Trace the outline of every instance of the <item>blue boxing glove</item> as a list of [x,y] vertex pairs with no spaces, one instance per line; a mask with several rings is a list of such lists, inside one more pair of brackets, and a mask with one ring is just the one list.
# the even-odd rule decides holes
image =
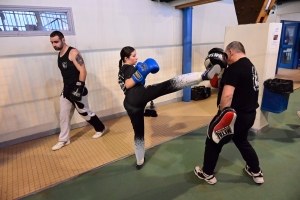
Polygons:
[[139,62],[135,67],[137,69],[135,73],[133,74],[131,78],[133,79],[135,83],[144,83],[147,76],[150,72],[153,73],[153,74],[158,72],[159,70],[159,66],[155,60],[151,58],[148,58],[142,63]]
[[159,66],[155,60],[151,58],[149,58],[145,60],[143,64],[144,64],[144,63],[148,65],[150,69],[150,72],[153,74],[157,73],[159,70],[160,69]]
[[[139,65],[139,67],[143,64],[140,62],[138,62],[135,67],[136,69]],[[140,84],[145,85],[145,81],[147,80],[143,79],[140,83]]]

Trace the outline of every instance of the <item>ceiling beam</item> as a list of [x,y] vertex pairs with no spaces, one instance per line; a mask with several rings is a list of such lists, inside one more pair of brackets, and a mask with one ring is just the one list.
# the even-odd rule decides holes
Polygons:
[[[264,23],[266,22],[269,15],[270,11],[274,5],[276,0],[271,0],[270,2],[267,0],[265,0],[264,4],[256,20],[256,23]],[[267,5],[268,7],[266,10]],[[268,4],[269,2],[269,6]]]
[[[234,0],[234,3],[238,24],[245,24],[262,23],[266,22],[269,13],[275,2],[275,0],[250,0],[252,1],[246,0]],[[269,3],[269,5],[267,9],[266,8]]]
[[181,4],[174,7],[177,9],[181,9],[189,7],[191,7],[204,4],[215,2],[219,1],[221,0],[196,0],[198,1],[194,1],[189,3]]

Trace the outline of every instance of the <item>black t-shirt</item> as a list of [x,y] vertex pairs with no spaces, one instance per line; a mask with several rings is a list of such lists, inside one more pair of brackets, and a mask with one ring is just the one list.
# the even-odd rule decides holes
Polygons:
[[251,112],[255,110],[259,107],[258,101],[259,85],[258,75],[256,70],[254,66],[248,58],[245,57],[240,59],[226,68],[224,72],[221,80],[220,87],[218,95],[217,105],[221,104],[220,103],[221,97],[223,91],[224,85],[230,85],[235,87],[231,107],[235,109],[238,112]]
[[141,84],[137,84],[133,87],[129,89],[126,89],[125,84],[125,80],[131,78],[134,73],[136,72],[136,68],[132,65],[125,65],[127,64],[123,65],[119,71],[118,76],[118,82],[125,95],[127,95],[129,91],[131,92],[136,91],[134,92],[138,92],[138,91],[140,87],[145,87]]

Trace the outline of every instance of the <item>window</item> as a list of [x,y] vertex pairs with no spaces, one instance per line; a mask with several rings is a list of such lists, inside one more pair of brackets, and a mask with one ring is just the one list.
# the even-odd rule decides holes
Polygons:
[[62,32],[67,35],[75,34],[72,16],[71,8],[40,7],[18,6],[6,6],[0,5],[0,36],[28,36],[49,35],[52,31],[57,30]]

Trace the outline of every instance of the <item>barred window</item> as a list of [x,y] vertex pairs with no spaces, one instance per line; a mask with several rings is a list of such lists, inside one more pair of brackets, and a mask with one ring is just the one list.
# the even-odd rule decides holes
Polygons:
[[49,35],[51,31],[58,30],[62,32],[67,35],[75,34],[73,23],[72,14],[71,8],[67,8],[43,7],[6,6],[0,5],[0,36],[28,36]]

